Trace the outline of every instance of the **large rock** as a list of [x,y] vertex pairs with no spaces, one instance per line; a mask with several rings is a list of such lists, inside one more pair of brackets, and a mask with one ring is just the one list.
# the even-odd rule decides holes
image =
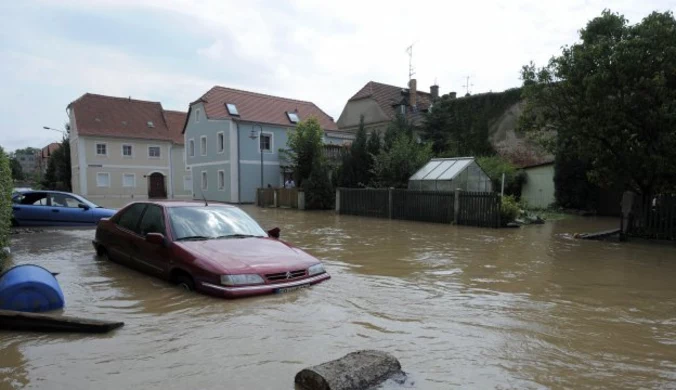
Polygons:
[[384,352],[372,350],[363,350],[347,354],[342,358],[304,369],[295,376],[295,383],[305,390],[364,390],[379,384],[393,376],[404,377],[399,361],[393,356]]

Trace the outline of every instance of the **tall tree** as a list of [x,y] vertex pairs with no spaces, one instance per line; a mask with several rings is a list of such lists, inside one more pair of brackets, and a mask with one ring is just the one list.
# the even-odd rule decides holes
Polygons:
[[43,187],[50,189],[70,191],[72,190],[71,181],[72,172],[71,168],[70,151],[69,138],[65,136],[60,144],[60,147],[51,154],[46,171],[41,183]]
[[[373,134],[370,139],[366,132],[364,120],[364,116],[362,114],[360,121],[359,127],[356,133],[355,139],[352,143],[348,152],[343,155],[339,184],[344,187],[364,187],[368,185],[372,177],[373,158],[369,145],[372,149],[375,145],[368,143],[373,142]],[[378,146],[376,153],[377,154],[379,150],[379,139]],[[374,136],[378,137],[377,132]]]
[[522,128],[539,138],[558,154],[574,150],[582,160],[589,161],[590,167],[586,175],[592,182],[605,186],[620,183],[646,195],[674,186],[676,165],[676,20],[671,12],[654,12],[635,25],[630,25],[622,15],[606,10],[580,31],[580,42],[562,48],[561,55],[552,58],[546,66],[538,68],[532,63],[523,67],[524,95],[527,103],[521,121]]
[[24,180],[25,176],[22,167],[16,157],[13,157],[9,159],[11,169],[11,173],[13,180],[17,181]]
[[324,134],[320,124],[316,118],[311,117],[298,123],[295,129],[289,133],[287,144],[288,148],[282,151],[289,160],[294,171],[294,175],[297,180],[297,185],[300,186],[304,180],[308,179],[312,170],[314,163],[322,160],[323,152],[323,138]]

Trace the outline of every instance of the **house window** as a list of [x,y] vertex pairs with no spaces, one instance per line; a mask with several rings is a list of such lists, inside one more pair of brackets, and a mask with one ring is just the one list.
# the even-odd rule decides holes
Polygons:
[[219,170],[218,173],[218,188],[219,190],[223,190],[225,187],[225,175],[223,170]]
[[97,187],[110,187],[110,174],[108,173],[97,173],[96,177]]
[[127,144],[123,144],[122,147],[122,156],[125,157],[132,157],[132,145]]
[[208,180],[207,171],[202,171],[201,174],[201,186],[202,190],[207,190],[208,188]]
[[107,145],[104,143],[97,143],[96,146],[96,155],[99,156],[107,156]]
[[218,141],[218,146],[217,144],[218,150],[219,154],[220,153],[224,152],[224,134],[223,132],[219,132],[217,135]]
[[406,113],[406,106],[403,104],[401,104],[400,107],[400,113],[401,115],[405,115]]
[[260,148],[263,152],[270,153],[271,153],[272,149],[272,138],[271,134],[261,134],[260,137]]
[[239,116],[239,114],[236,105],[232,103],[226,103],[226,107],[228,111],[229,114],[233,116]]
[[195,112],[195,123],[199,123],[200,121],[201,110],[200,109],[196,109]]
[[131,173],[124,173],[122,177],[122,183],[123,187],[127,187],[130,188],[136,187],[135,178],[135,174]]
[[190,175],[185,175],[183,179],[183,183],[184,191],[192,191],[192,176]]
[[148,154],[149,158],[160,158],[161,156],[161,150],[160,146],[149,146],[148,149]]
[[147,127],[149,128],[153,128],[155,127],[153,122],[151,121],[147,121]]
[[189,157],[194,157],[195,155],[195,147],[194,140],[192,139],[190,140],[189,141]]
[[287,115],[289,119],[292,123],[297,123],[299,122],[299,118],[298,113],[289,111],[288,110]]
[[207,138],[206,136],[202,136],[201,139],[201,154],[202,156],[206,156],[207,154]]

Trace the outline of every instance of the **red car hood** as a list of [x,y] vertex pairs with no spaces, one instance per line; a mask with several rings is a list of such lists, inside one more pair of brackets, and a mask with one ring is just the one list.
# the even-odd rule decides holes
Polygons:
[[319,262],[318,260],[299,249],[291,246],[281,241],[269,238],[232,238],[228,239],[218,239],[202,241],[185,241],[176,243],[199,259],[207,262],[221,273],[226,274],[257,273],[257,274],[283,272],[294,270],[306,269],[310,266]]

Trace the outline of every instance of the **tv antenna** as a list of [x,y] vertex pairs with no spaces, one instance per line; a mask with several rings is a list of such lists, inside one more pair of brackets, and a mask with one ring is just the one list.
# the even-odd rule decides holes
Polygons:
[[471,91],[470,92],[470,88],[474,86],[474,84],[471,84],[470,81],[470,76],[466,76],[466,83],[462,87],[466,89],[466,95],[469,95]]
[[415,74],[415,72],[412,61],[413,55],[413,47],[415,44],[415,42],[406,48],[406,51],[409,57],[409,80],[411,80]]

